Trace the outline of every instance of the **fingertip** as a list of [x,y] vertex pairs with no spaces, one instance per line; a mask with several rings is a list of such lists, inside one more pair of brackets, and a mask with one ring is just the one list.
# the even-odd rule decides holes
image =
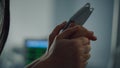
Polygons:
[[90,40],[95,41],[97,40],[97,37],[96,36],[92,36],[90,39]]
[[98,39],[96,38],[98,37],[94,36],[93,35],[94,41]]
[[91,40],[96,41],[97,39],[97,37],[95,36],[93,31],[89,31],[88,34],[88,38]]

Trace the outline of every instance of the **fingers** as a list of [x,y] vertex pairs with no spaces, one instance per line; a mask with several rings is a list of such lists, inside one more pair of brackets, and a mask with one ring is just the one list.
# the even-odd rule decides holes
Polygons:
[[90,54],[83,54],[85,55],[81,55],[80,58],[80,67],[82,68],[86,68],[87,62],[88,64],[88,59],[90,58]]
[[[55,27],[55,28],[52,32],[49,37],[49,48],[50,46],[53,42],[54,38],[59,34],[61,30],[65,27],[66,23],[67,22],[63,22],[63,23]],[[76,24],[74,22],[70,24],[68,28],[74,27]]]
[[94,41],[97,40],[97,37],[95,36],[93,31],[89,31],[88,35],[87,36],[89,39]]
[[62,33],[57,36],[57,39],[69,39],[69,37],[75,33],[78,27],[77,26],[73,26],[75,27],[68,28],[62,32]]
[[75,41],[74,46],[76,46],[78,49],[80,54],[86,54],[90,52],[91,48],[90,44],[90,40],[88,38],[84,37],[80,37],[72,40]]
[[96,40],[98,38],[95,37],[93,32],[91,31],[89,31],[85,28],[83,26],[77,25],[73,23],[71,23],[69,27],[70,28],[68,28],[61,33],[58,37],[60,38],[58,39],[69,39],[72,38],[70,39],[81,37],[83,37],[81,36],[89,38],[91,40]]
[[83,44],[81,45],[83,46],[90,45],[90,41],[87,37],[81,36],[83,37],[79,37],[74,40],[79,40],[79,43]]
[[[53,32],[50,34],[50,36],[49,36],[49,48],[52,43],[55,37],[56,37],[56,39],[73,39],[73,38],[78,38],[78,37],[87,37],[88,39],[90,39],[90,40],[96,40],[97,38],[94,36],[94,32],[91,31],[89,31],[85,28],[83,26],[77,25],[74,22],[69,25],[69,27],[60,34],[58,33],[65,27],[66,23],[65,21],[63,24],[60,24],[60,25],[56,26],[56,28],[53,30]],[[57,37],[56,36],[57,36]]]
[[56,26],[54,30],[52,32],[49,37],[49,48],[50,46],[51,45],[53,41],[56,36],[57,35],[58,35],[61,30],[65,27],[66,23],[67,22],[63,22],[62,24]]
[[81,36],[89,38],[90,40],[94,40],[98,39],[94,36],[94,32],[90,31],[89,31],[85,28],[83,26],[77,25],[75,26],[79,28],[76,29],[76,32],[70,37],[73,38],[83,37]]
[[85,28],[81,26],[82,27],[78,29],[81,30],[81,36],[84,36],[91,40],[95,41],[96,40],[97,40],[96,36],[94,36],[94,32],[90,31]]
[[[90,58],[90,54],[89,53],[91,49],[91,46],[90,46],[90,40],[87,38],[86,37],[80,37],[72,40],[72,41],[74,41],[75,43],[74,43],[74,46],[76,46],[77,49],[78,49],[79,52],[80,60],[81,62],[87,62],[88,59]],[[76,41],[76,42],[75,41]]]
[[82,45],[80,46],[79,47],[79,52],[80,58],[80,62],[84,63],[87,62],[90,57],[90,53],[89,53],[91,49],[90,42],[90,40],[89,39],[85,37],[81,37],[81,41]]

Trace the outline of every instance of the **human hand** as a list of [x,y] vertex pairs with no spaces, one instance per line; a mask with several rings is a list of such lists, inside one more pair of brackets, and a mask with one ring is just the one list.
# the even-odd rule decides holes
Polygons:
[[85,68],[88,58],[89,60],[90,54],[89,55],[90,48],[90,40],[96,40],[97,38],[95,37],[93,32],[89,31],[85,28],[81,26],[74,24],[75,23],[70,24],[69,28],[68,28],[62,32],[60,31],[65,27],[66,23],[62,23],[64,24],[61,24],[57,26],[56,27],[50,35],[49,38],[49,45],[48,49],[45,54],[44,56],[27,66],[27,68]]
[[58,63],[53,63],[54,65],[54,67],[59,68],[57,67],[64,68],[85,68],[88,58],[89,60],[90,54],[89,55],[90,47],[90,40],[96,40],[96,38],[93,33],[94,32],[89,31],[83,27],[78,25],[72,24],[71,23],[70,27],[61,33],[60,32],[64,27],[66,24],[64,23],[62,24],[57,26],[50,35],[49,40],[49,46],[48,53],[52,54],[51,55],[51,57],[55,57],[51,60],[55,60],[55,62],[60,62]]

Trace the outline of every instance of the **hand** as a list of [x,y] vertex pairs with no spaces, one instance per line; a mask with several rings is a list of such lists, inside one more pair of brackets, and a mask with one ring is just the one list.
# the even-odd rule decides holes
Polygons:
[[[60,63],[57,63],[61,65],[59,65],[55,64],[61,68],[84,68],[86,65],[87,61],[90,56],[89,52],[90,50],[90,40],[96,40],[96,38],[93,33],[94,32],[89,31],[83,27],[78,25],[72,24],[71,23],[70,27],[61,33],[60,32],[64,27],[66,24],[64,23],[60,25],[59,25],[54,29],[49,38],[49,48],[50,48],[48,52],[51,54],[54,60],[56,59],[56,61]],[[55,65],[54,66],[55,68]]]
[[89,31],[83,27],[75,24],[74,23],[70,24],[69,28],[68,28],[62,32],[60,31],[65,27],[66,23],[62,23],[64,24],[61,24],[57,26],[56,27],[50,35],[49,38],[49,47],[45,55],[36,62],[38,63],[34,63],[29,66],[31,68],[31,67],[36,68],[41,68],[39,67],[44,68],[85,68],[88,58],[89,60],[90,54],[89,55],[90,48],[90,40],[96,40],[96,37],[95,37],[93,32]]
[[[88,31],[88,30],[81,26],[74,24],[74,22],[70,24],[69,28],[71,27],[74,27],[73,29],[73,32],[74,34],[71,34],[71,36],[70,35],[69,36],[67,36],[68,38],[74,38],[78,36],[79,37],[79,36],[84,36],[84,37],[87,37],[88,39],[90,39],[90,40],[96,40],[97,38],[94,36],[94,33],[92,31]],[[59,33],[65,26],[66,25],[66,22],[63,22],[62,24],[56,26],[56,28],[53,30],[53,32],[50,34],[50,36],[49,36],[49,49],[55,38]],[[70,31],[72,30],[72,28],[70,29],[65,30],[64,33],[62,34],[63,36],[69,34]],[[78,33],[74,33],[74,31]],[[76,29],[74,30],[74,29]],[[66,32],[66,31],[68,31]],[[65,34],[63,35],[63,34]],[[75,26],[75,27],[74,26]],[[78,31],[78,32],[77,31]],[[61,37],[62,37],[62,36]],[[72,36],[72,37],[71,36]]]

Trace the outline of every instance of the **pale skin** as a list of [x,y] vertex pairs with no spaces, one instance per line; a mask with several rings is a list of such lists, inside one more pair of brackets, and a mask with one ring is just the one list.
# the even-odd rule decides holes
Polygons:
[[62,32],[59,32],[64,28],[66,24],[65,22],[57,26],[56,27],[52,32],[49,37],[49,45],[48,49],[44,55],[39,59],[38,59],[32,63],[25,67],[30,68],[85,68],[88,60],[90,56],[90,40],[96,41],[94,40],[98,39],[95,37],[93,32],[88,30],[82,26],[74,24],[75,23],[70,24],[69,28],[68,28]]

